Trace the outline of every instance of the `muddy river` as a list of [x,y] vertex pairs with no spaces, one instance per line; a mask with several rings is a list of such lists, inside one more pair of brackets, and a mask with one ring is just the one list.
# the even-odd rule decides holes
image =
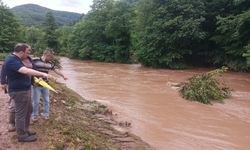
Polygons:
[[215,103],[212,105],[206,105],[195,102],[184,100],[173,86],[174,85],[183,81],[195,74],[204,72],[209,70],[203,69],[178,70],[156,69],[146,68],[136,64],[129,65],[125,64],[97,63],[99,62],[72,60],[62,57],[61,61],[63,68],[62,72],[70,79],[64,83],[88,100],[96,100],[107,105],[118,115],[120,120],[131,122],[131,126],[128,130],[138,136],[158,150],[238,150],[250,150],[250,73],[229,73],[225,74],[225,82],[234,90],[231,98],[224,101],[224,103]]

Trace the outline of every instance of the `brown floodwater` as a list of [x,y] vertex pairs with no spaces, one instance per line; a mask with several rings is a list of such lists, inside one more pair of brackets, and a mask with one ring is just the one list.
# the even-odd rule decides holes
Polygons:
[[136,64],[129,65],[124,64],[101,63],[89,61],[72,60],[62,57],[61,61],[63,68],[62,72],[70,79],[64,83],[88,100],[97,100],[109,106],[114,112],[118,114],[119,119],[126,121],[131,122],[131,126],[128,130],[138,136],[158,150],[250,150],[250,73],[227,73],[225,76],[225,83],[234,90],[231,98],[224,101],[224,103],[215,103],[212,105],[205,105],[200,103],[184,100],[173,86],[174,85],[183,81],[195,74],[207,71],[207,69],[179,70],[156,69],[146,68]]

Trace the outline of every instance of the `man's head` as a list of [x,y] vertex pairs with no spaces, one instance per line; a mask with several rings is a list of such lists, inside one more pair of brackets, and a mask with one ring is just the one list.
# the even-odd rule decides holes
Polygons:
[[51,61],[53,59],[54,55],[54,54],[53,50],[47,49],[46,49],[43,54],[43,56],[46,62],[47,61]]
[[18,54],[18,55],[21,59],[25,59],[30,55],[32,50],[31,51],[31,47],[27,44],[23,43],[20,43],[16,44],[16,45],[14,49],[14,53]]

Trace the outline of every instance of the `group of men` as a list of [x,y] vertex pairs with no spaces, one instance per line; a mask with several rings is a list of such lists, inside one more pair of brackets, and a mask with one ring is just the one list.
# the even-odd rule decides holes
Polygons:
[[32,51],[31,47],[27,44],[23,43],[18,43],[15,47],[13,52],[11,55],[7,56],[2,67],[1,74],[1,87],[5,92],[9,94],[9,122],[8,131],[17,131],[17,140],[20,142],[31,142],[36,140],[36,132],[31,132],[29,129],[30,121],[36,122],[39,118],[38,115],[40,95],[43,100],[43,110],[42,117],[45,119],[49,119],[49,91],[48,89],[33,83],[33,76],[38,77],[42,80],[48,81],[48,79],[55,80],[57,79],[53,76],[48,74],[51,69],[57,74],[64,78],[64,80],[68,80],[59,70],[55,69],[55,65],[50,61],[53,59],[54,53],[52,50],[45,50],[42,56],[43,57],[32,59],[30,55]]

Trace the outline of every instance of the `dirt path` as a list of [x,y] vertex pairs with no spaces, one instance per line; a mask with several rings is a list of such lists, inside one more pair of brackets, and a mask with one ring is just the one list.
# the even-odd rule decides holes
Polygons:
[[8,105],[7,103],[8,99],[8,95],[2,93],[4,92],[1,89],[0,96],[0,133],[0,150],[4,150],[11,149],[9,150],[20,149],[30,149],[30,147],[34,147],[31,149],[36,149],[45,148],[41,145],[43,145],[43,142],[37,142],[24,144],[22,143],[18,143],[16,140],[16,133],[14,132],[8,132],[7,129],[8,123],[8,118],[7,114],[8,110]]

